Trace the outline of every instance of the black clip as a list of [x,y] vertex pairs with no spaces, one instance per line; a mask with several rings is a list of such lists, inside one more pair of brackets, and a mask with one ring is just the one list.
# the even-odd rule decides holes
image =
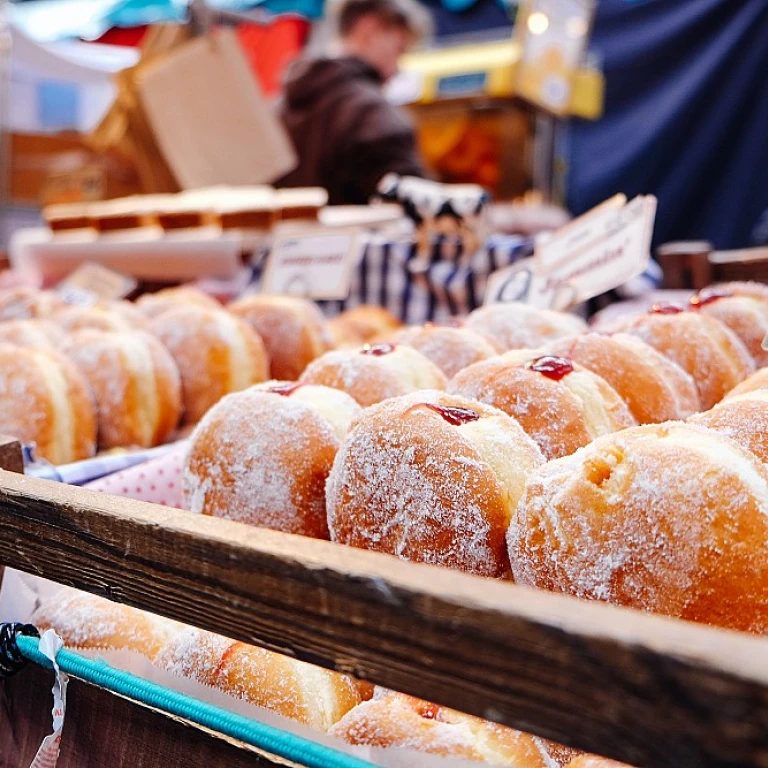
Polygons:
[[0,679],[8,678],[23,668],[27,661],[17,646],[16,639],[18,635],[33,637],[39,637],[39,631],[32,624],[12,623],[1,623],[0,628]]

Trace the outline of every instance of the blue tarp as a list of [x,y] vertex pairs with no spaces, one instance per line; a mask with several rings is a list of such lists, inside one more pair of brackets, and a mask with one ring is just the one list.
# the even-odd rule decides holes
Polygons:
[[599,0],[590,49],[600,54],[606,79],[605,117],[597,123],[573,121],[570,137],[569,205],[578,214],[617,192],[655,194],[659,197],[655,242],[691,238],[711,240],[718,248],[742,247],[757,242],[761,233],[760,220],[768,208],[768,0]]

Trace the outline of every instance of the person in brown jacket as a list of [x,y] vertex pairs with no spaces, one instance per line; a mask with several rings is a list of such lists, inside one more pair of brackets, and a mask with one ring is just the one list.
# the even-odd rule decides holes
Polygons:
[[298,167],[276,184],[285,187],[322,186],[329,192],[329,204],[366,204],[375,192],[378,183],[388,172],[409,176],[425,176],[425,171],[418,151],[413,127],[407,115],[384,98],[383,85],[398,72],[398,58],[428,32],[430,18],[427,12],[413,0],[343,0],[337,12],[338,57],[304,60],[291,67],[280,114],[299,157]]

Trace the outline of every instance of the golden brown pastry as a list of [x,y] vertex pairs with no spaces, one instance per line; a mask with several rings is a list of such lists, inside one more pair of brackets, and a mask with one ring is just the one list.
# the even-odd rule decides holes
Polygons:
[[766,388],[768,388],[768,367],[759,369],[735,387],[726,395],[725,399],[742,394]]
[[328,322],[328,326],[336,347],[348,345],[358,347],[375,338],[392,334],[402,327],[402,322],[390,312],[382,307],[371,305],[363,305],[342,313]]
[[420,391],[370,407],[354,422],[336,458],[326,487],[328,520],[332,540],[352,546],[394,554],[405,560],[438,564],[486,576],[504,576],[510,569],[503,537],[528,475],[544,462],[540,451],[518,424],[498,410],[469,399],[433,391]]
[[167,311],[152,321],[151,331],[167,348],[177,365],[181,378],[184,413],[183,419],[186,424],[196,423],[217,402],[227,394],[241,390],[269,378],[269,363],[266,350],[261,339],[247,324],[222,309],[211,309],[199,306],[181,306]]
[[253,295],[237,300],[228,306],[229,311],[246,322],[262,339],[269,354],[271,378],[292,381],[297,379],[309,363],[334,346],[325,318],[315,304],[304,299],[282,296]]
[[212,309],[221,309],[222,305],[212,296],[193,286],[178,286],[161,290],[157,292],[142,295],[135,303],[136,308],[145,316],[150,319],[154,319],[170,309],[176,308],[180,305],[185,306],[197,306]]
[[88,306],[71,306],[57,311],[52,319],[58,327],[70,333],[86,329],[92,329],[104,331],[117,331],[148,330],[148,320],[134,306],[127,302],[115,302]]
[[646,425],[602,437],[571,456],[550,462],[531,476],[509,529],[508,539],[513,573],[517,583],[739,630],[762,633],[768,629],[768,469],[754,456],[728,438],[712,430],[678,421],[660,425]]
[[94,394],[98,410],[99,446],[104,449],[129,446],[152,447],[167,441],[176,429],[181,413],[181,388],[178,370],[170,354],[155,337],[143,332],[105,332],[94,330],[84,330],[73,334],[66,344],[65,351],[85,376]]
[[496,358],[473,365],[460,372],[449,384],[448,392],[478,400],[498,408],[514,418],[535,441],[547,459],[568,455],[600,435],[619,430],[636,424],[624,401],[602,378],[565,358],[537,354],[528,350],[518,350]]
[[42,318],[48,318],[57,310],[68,305],[55,293],[50,291],[44,291],[29,287],[17,287],[0,291],[0,321]]
[[735,296],[743,296],[750,297],[762,300],[768,300],[768,287],[765,283],[754,281],[732,281],[714,284],[712,287],[713,290],[730,293]]
[[620,333],[609,336],[603,334],[589,333],[552,342],[546,345],[546,352],[569,359],[603,378],[621,397],[638,423],[642,424],[684,419],[700,409],[698,390],[691,376],[675,363],[635,336]]
[[392,343],[382,343],[351,350],[334,350],[323,355],[311,363],[300,377],[301,382],[335,388],[347,392],[362,406],[367,407],[383,400],[423,389],[444,389],[447,381],[439,368],[411,347]]
[[38,455],[54,464],[63,464],[87,458],[94,454],[96,441],[96,409],[87,381],[70,361],[52,349],[19,347],[11,344],[0,344],[0,432],[13,436],[25,443],[36,443]]
[[55,349],[60,347],[67,335],[53,323],[47,320],[33,319],[7,321],[0,323],[0,343],[8,343],[24,347],[38,347],[48,349]]
[[196,512],[317,538],[329,538],[325,505],[325,483],[337,451],[353,418],[360,412],[359,406],[345,393],[327,388],[280,382],[271,382],[226,397],[209,411],[193,434],[184,472],[184,490],[188,508]]

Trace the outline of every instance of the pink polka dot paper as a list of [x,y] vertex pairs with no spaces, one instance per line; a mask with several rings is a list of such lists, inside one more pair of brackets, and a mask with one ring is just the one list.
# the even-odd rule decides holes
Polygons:
[[95,481],[85,486],[89,489],[184,510],[182,488],[182,474],[187,445],[183,444],[176,449],[160,457]]

